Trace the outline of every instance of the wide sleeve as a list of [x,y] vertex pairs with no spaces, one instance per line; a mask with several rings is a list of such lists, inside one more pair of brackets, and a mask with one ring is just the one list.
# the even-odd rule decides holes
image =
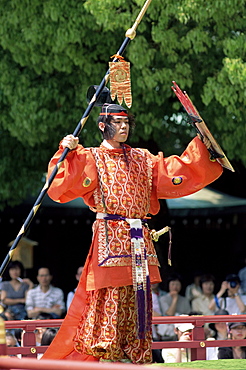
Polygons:
[[[94,158],[91,152],[88,148],[84,148],[79,144],[76,150],[70,151],[61,165],[49,189],[48,194],[53,201],[64,203],[79,197],[82,197],[88,205],[93,206],[92,195],[97,185],[98,181],[97,172]],[[62,153],[62,149],[59,149],[51,160],[48,167],[48,177],[50,176],[56,165]]]
[[190,143],[187,148],[181,156],[171,156],[163,159],[163,153],[160,153],[154,167],[154,180],[153,182],[154,190],[158,199],[166,199],[182,197],[193,193],[203,188],[218,178],[222,173],[222,166],[216,161],[210,160],[210,155],[207,149],[200,139],[196,136]]

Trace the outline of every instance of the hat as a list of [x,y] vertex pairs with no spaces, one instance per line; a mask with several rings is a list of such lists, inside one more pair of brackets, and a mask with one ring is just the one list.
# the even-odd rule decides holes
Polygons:
[[101,116],[116,116],[114,115],[121,116],[128,116],[128,114],[127,110],[123,107],[119,105],[115,104],[107,104],[105,103],[102,107],[102,109],[100,115]]
[[[113,100],[111,99],[110,90],[105,86],[102,90],[100,94],[94,104],[96,105],[94,106],[101,106],[106,103],[113,103]],[[88,105],[89,104],[96,93],[99,87],[98,85],[93,85],[89,87],[87,91],[87,97],[86,95],[87,101]]]
[[234,274],[230,274],[226,276],[225,280],[228,282],[235,281],[239,283],[241,282],[241,281],[238,275]]
[[175,324],[175,328],[179,330],[184,333],[185,332],[189,330],[192,330],[194,327],[194,325],[190,323],[181,323],[183,324],[178,323],[180,324]]
[[[223,309],[221,309],[217,310],[214,314],[215,315],[229,315],[229,312],[227,310]],[[216,331],[215,324],[216,323],[211,323],[208,325],[211,330]]]
[[246,323],[244,322],[236,322],[232,323],[229,323],[228,325],[229,329],[236,328],[234,327],[241,326],[246,326]]

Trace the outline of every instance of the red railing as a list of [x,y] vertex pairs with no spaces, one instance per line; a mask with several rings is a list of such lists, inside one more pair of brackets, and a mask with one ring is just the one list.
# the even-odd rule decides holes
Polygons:
[[[111,370],[135,370],[139,369],[139,365],[128,364],[112,363],[88,362],[65,361],[57,360],[43,360],[39,361],[32,359],[21,359],[21,360],[14,358],[0,358],[0,369],[12,369],[49,370]],[[155,370],[163,370],[163,367],[155,366]],[[168,370],[177,370],[177,367],[168,367]],[[189,369],[183,368],[183,370],[191,370]],[[200,369],[193,368],[193,370],[198,370]]]
[[210,316],[177,316],[153,317],[153,324],[161,324],[190,323],[194,325],[194,329],[192,331],[192,340],[184,342],[175,341],[153,342],[152,348],[158,349],[167,348],[191,348],[191,361],[198,360],[206,360],[206,347],[219,347],[242,346],[246,346],[246,339],[240,340],[205,340],[204,325],[207,323],[232,322],[246,322],[246,315],[212,315]]
[[47,346],[36,346],[36,340],[35,331],[37,328],[60,327],[63,321],[62,319],[57,320],[37,320],[5,321],[5,330],[16,329],[23,329],[22,343],[22,347],[7,347],[7,354],[11,355],[15,355],[19,354],[23,357],[30,357],[37,358],[37,354],[43,354],[47,348]]
[[[169,341],[153,342],[152,347],[154,349],[169,348],[191,348],[191,360],[206,360],[206,347],[213,347],[244,346],[246,345],[246,339],[242,340],[205,340],[204,331],[203,326],[207,323],[230,322],[246,322],[246,315],[226,315],[224,316],[216,315],[210,316],[175,316],[153,317],[153,324],[192,323],[194,326],[192,340],[188,342]],[[56,327],[60,327],[62,320],[26,320],[22,321],[6,321],[5,326],[6,330],[19,328],[23,329],[23,345],[20,347],[7,347],[7,354],[12,356],[19,354],[23,357],[30,357],[37,358],[37,355],[45,352],[47,346],[36,346],[35,330],[38,328]]]

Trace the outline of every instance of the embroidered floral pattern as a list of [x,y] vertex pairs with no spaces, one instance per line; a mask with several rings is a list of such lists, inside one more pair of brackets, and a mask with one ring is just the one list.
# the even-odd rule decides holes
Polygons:
[[152,335],[151,331],[146,333],[145,339],[137,339],[135,299],[135,293],[131,285],[125,287],[105,288],[88,293],[88,302],[76,335],[74,340],[76,351],[104,359],[108,359],[116,361],[126,358],[130,359],[134,363],[150,363],[152,359],[151,347]]
[[[152,183],[152,163],[151,159],[144,150],[130,148],[126,147],[126,154],[129,160],[127,164],[122,150],[109,150],[101,146],[100,148],[93,148],[92,152],[95,158],[100,179],[100,188],[95,191],[94,195],[97,206],[97,212],[105,212],[111,214],[116,214],[131,218],[142,218],[148,213]],[[130,225],[125,221],[101,220],[97,220],[99,248],[98,262],[100,266],[131,266],[131,252]],[[159,265],[157,257],[153,257],[155,254],[155,250],[147,228],[143,227],[144,238],[147,255],[151,255],[152,257],[148,257],[148,263],[155,265]]]

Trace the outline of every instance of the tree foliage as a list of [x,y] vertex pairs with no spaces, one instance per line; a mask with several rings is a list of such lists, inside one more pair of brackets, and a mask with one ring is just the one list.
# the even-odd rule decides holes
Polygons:
[[[100,83],[107,69],[110,56],[116,53],[124,39],[125,31],[132,26],[143,4],[144,0],[68,0],[32,0],[12,1],[0,0],[0,96],[1,118],[0,207],[20,202],[26,195],[41,186],[42,178],[50,158],[64,135],[73,132],[86,107],[86,91],[89,86]],[[132,111],[136,116],[137,126],[133,139],[134,144],[149,140],[168,155],[182,150],[195,132],[188,123],[180,105],[169,86],[174,79],[183,90],[188,91],[189,95],[230,159],[240,160],[246,165],[245,137],[246,64],[245,0],[176,0],[153,0],[137,31],[137,36],[129,45],[124,56],[131,64],[131,71],[133,102]],[[97,145],[101,139],[94,123],[99,111],[95,107],[81,134],[83,145]]]

